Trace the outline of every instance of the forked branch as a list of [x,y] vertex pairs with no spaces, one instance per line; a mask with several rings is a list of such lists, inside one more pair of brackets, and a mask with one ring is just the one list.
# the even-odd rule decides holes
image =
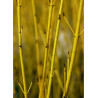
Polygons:
[[[21,21],[21,7],[20,0],[17,0],[17,16],[18,24],[18,28],[19,42],[19,50],[20,58],[21,68],[23,81],[24,90],[24,94],[25,98],[27,98],[27,92],[26,85],[25,74],[23,60],[23,55],[22,51],[23,53],[22,48],[22,34]],[[21,86],[20,85],[20,87],[21,87]]]
[[73,48],[72,52],[70,64],[70,70],[68,71],[68,75],[66,85],[66,92],[64,92],[64,95],[66,95],[68,91],[70,81],[71,77],[72,70],[74,63],[75,55],[78,41],[79,30],[80,26],[80,22],[83,8],[83,1],[85,0],[80,0],[80,3],[79,10],[77,23],[75,35],[77,36],[75,37],[74,38]]

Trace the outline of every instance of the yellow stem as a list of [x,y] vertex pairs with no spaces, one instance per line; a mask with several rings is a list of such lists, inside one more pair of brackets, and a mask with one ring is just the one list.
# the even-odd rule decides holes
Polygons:
[[24,66],[23,62],[22,49],[22,37],[21,24],[21,14],[20,16],[21,12],[21,7],[20,2],[21,1],[17,0],[17,13],[18,23],[18,27],[19,41],[19,46],[20,60],[22,73],[23,82],[24,90],[24,94],[25,98],[27,98],[27,94],[26,83],[25,77]]
[[[61,89],[62,89],[62,92],[64,88],[63,87],[62,82],[60,78],[60,76],[57,70],[55,70],[55,74],[56,76]],[[39,27],[41,36],[44,44],[45,44],[44,41],[45,43],[45,39],[42,31],[40,25],[38,25]],[[51,56],[49,52],[49,59],[51,62]],[[57,57],[57,56],[56,55],[56,57]],[[59,65],[58,64],[58,66],[59,66]]]
[[[68,95],[64,95],[66,94],[66,79],[67,81],[66,74],[66,66],[64,66],[65,70],[64,71],[65,73],[64,78],[65,76],[65,80],[64,84],[65,84],[64,88],[63,97],[67,97],[68,98]],[[70,68],[69,63],[69,52],[68,50],[67,62],[67,76],[68,78],[68,73],[70,69],[68,68]]]
[[36,18],[35,9],[34,0],[32,0],[33,13],[34,22],[35,32],[35,37],[36,49],[37,59],[37,63],[38,75],[38,77],[40,73],[39,72],[39,61],[40,63],[39,56],[39,47],[38,42],[39,42],[38,38],[38,34],[37,23]]
[[45,46],[45,38],[41,27],[39,23],[38,25],[39,29],[39,32],[42,38],[42,40]]
[[57,70],[55,70],[55,74],[57,78],[59,84],[62,91],[64,90],[62,82],[60,78],[60,76]]
[[[38,26],[40,30],[40,34],[42,38],[42,40],[45,46],[45,37],[44,36],[40,25],[38,25]],[[49,61],[51,61],[51,56],[49,52]]]
[[84,30],[85,29],[83,29],[78,36],[82,36],[80,35],[83,34]]
[[61,14],[63,2],[63,0],[61,0],[60,8],[59,13],[59,15],[57,23],[56,34],[54,42],[53,52],[52,57],[51,66],[51,70],[49,78],[48,90],[47,94],[47,98],[49,98],[50,94],[51,86],[52,81],[53,69],[54,60],[56,49],[57,42],[58,36],[59,26],[60,24]]
[[73,30],[66,17],[65,16],[64,14],[63,17],[64,15],[64,19],[70,29],[74,36],[75,36],[75,34]]
[[[54,14],[52,15],[51,28],[50,28],[50,36],[49,36],[50,38],[49,38],[49,47],[51,51],[51,46],[50,45],[51,45],[51,39],[52,39],[53,22],[54,22],[54,19],[55,17],[54,16],[56,14],[54,13],[54,8],[52,13]],[[55,4],[55,0],[53,1],[53,4]],[[54,5],[53,5],[54,6]]]
[[22,87],[18,81],[18,84],[20,88],[24,95],[24,92]]
[[27,93],[28,94],[32,86],[32,82],[31,82],[29,87]]
[[[36,47],[37,61],[37,69],[38,73],[38,77],[39,79],[41,75],[42,73],[42,66],[40,64],[39,49],[39,45],[38,42],[39,44],[38,36],[38,32],[37,25],[36,16],[35,9],[34,0],[32,0],[33,13],[34,21],[35,32],[36,42]],[[40,89],[39,94],[39,98],[45,98],[44,88],[43,87],[42,80],[40,79],[39,80],[39,91]]]
[[50,30],[52,17],[53,5],[53,0],[50,1],[49,10],[48,22],[47,33],[47,37],[46,42],[45,51],[44,62],[43,75],[43,83],[45,82],[45,78],[46,70],[47,62],[48,52],[49,44],[49,40],[50,36],[49,38],[50,34]]
[[[74,36],[75,36],[75,34],[72,27],[71,26],[68,21],[63,12],[64,19],[70,29]],[[80,36],[84,31],[84,29],[83,29],[78,36]]]
[[71,77],[72,70],[74,62],[75,55],[77,46],[78,38],[79,29],[80,25],[81,16],[83,7],[83,1],[85,0],[80,0],[80,4],[78,16],[77,24],[76,29],[76,34],[75,32],[76,37],[74,37],[74,41],[72,53],[70,64],[70,70],[69,70],[66,84],[66,92],[63,94],[66,95],[68,91],[68,90]]

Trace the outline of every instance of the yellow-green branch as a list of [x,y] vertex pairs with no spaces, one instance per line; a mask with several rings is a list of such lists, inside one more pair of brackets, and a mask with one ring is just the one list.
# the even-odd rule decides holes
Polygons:
[[22,50],[22,37],[21,24],[21,9],[20,0],[17,0],[17,14],[18,24],[18,28],[19,42],[19,46],[20,60],[22,73],[23,82],[24,90],[24,94],[25,98],[27,98],[27,92],[26,85],[25,74],[23,61]]
[[83,34],[84,30],[83,28],[82,30],[78,36],[81,36]]
[[48,22],[47,33],[47,37],[46,42],[45,51],[44,62],[43,75],[43,82],[45,82],[45,78],[46,70],[47,63],[48,53],[49,44],[49,40],[50,36],[49,38],[50,34],[50,30],[52,18],[53,4],[53,0],[50,0],[49,11]]
[[38,24],[39,32],[42,38],[42,40],[45,46],[45,38],[41,27],[40,24]]
[[20,88],[24,95],[24,92],[22,87],[18,81],[18,84]]
[[32,82],[31,82],[29,87],[27,93],[28,94],[32,86]]
[[[51,43],[52,36],[53,24],[54,20],[55,16],[54,18],[55,13],[54,12],[54,8],[52,14],[53,12],[52,17],[52,18],[50,30],[49,43],[49,48],[51,51],[51,45],[50,47]],[[55,3],[55,0],[53,2],[53,7]]]
[[[59,84],[62,91],[64,90],[61,79],[60,80],[60,76],[57,70],[54,71],[54,72],[57,78],[58,82],[58,84]],[[45,46],[45,38],[43,34],[43,32],[40,25],[38,25],[40,32],[40,34],[42,38],[42,40]],[[49,52],[49,61],[51,61],[51,57]]]
[[[70,66],[69,66],[69,51],[68,51],[68,56],[67,56],[67,69],[66,66],[64,65],[64,68],[65,70],[64,70],[64,77],[65,79],[64,80],[65,82],[64,82],[64,92],[63,92],[63,97],[65,97],[68,98],[68,95],[65,95],[66,94],[66,81],[67,79],[66,76],[68,77],[68,73],[70,69],[69,70]],[[66,75],[67,74],[67,75]]]
[[[20,88],[23,93],[24,94],[25,94],[23,89],[19,82],[18,83],[18,84]],[[32,86],[32,82],[31,82],[29,87],[27,93],[28,94]]]
[[[76,36],[74,31],[70,24],[65,16],[64,11],[63,14],[64,19],[72,33],[73,33],[74,37]],[[84,31],[84,29],[83,29],[78,36],[80,36]]]
[[[57,78],[58,82],[58,84],[59,84],[62,91],[64,90],[61,79],[60,80],[60,76],[57,70],[54,71],[54,72]],[[45,44],[44,41],[45,43],[45,39],[42,31],[40,25],[38,25],[39,27],[41,36],[44,44]],[[49,59],[51,62],[51,57],[49,52]]]
[[38,42],[39,42],[38,38],[38,34],[37,23],[36,18],[35,9],[34,0],[32,0],[33,13],[34,22],[35,32],[35,37],[36,49],[37,59],[37,63],[38,75],[38,77],[40,73],[39,72],[40,68],[39,70],[39,61],[40,63],[39,56],[39,46]]
[[64,95],[66,95],[68,91],[70,81],[71,77],[72,70],[74,62],[76,50],[78,41],[78,37],[80,24],[81,17],[83,6],[83,1],[85,0],[80,0],[80,5],[79,10],[77,23],[76,30],[75,36],[76,35],[74,38],[74,42],[73,47],[71,58],[70,65],[70,70],[69,70],[66,84],[66,92],[64,92]]
[[48,89],[47,96],[46,98],[49,98],[50,94],[51,86],[52,81],[53,69],[54,60],[56,49],[58,36],[59,27],[61,18],[61,14],[63,2],[63,0],[61,0],[59,12],[59,17],[58,18],[56,30],[56,34],[54,42],[53,52],[52,56],[51,65],[51,69],[49,79]]
[[59,84],[62,91],[64,91],[63,85],[61,80],[60,77],[60,76],[57,70],[54,71],[58,81],[58,85]]
[[70,29],[74,36],[75,36],[75,34],[72,28],[64,14],[64,11],[63,13],[64,19]]
[[39,98],[45,98],[44,90],[43,86],[42,81],[40,78],[40,77],[42,73],[42,66],[40,64],[39,49],[39,43],[38,34],[37,23],[36,18],[35,7],[34,0],[32,0],[33,13],[34,21],[35,32],[36,42],[35,40],[36,44],[36,48],[37,60],[37,68],[39,81],[39,91],[40,89],[39,94]]

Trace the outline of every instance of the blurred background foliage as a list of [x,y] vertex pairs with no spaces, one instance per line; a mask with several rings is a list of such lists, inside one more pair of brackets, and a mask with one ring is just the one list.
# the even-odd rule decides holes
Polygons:
[[[37,82],[37,76],[38,78],[37,71],[37,63],[36,56],[35,37],[35,33],[33,16],[32,3],[32,1],[30,0],[21,0],[22,4],[21,9],[21,22],[23,26],[22,40],[23,48],[23,58],[25,70],[26,79],[27,87],[28,88],[31,81],[33,80],[33,85],[28,95],[28,98],[38,98],[39,92],[39,90]],[[80,0],[64,0],[63,7],[63,9],[61,17],[61,21],[59,31],[58,43],[57,47],[57,51],[54,64],[55,68],[58,72],[60,76],[62,83],[62,85],[64,80],[63,77],[64,63],[67,64],[67,56],[68,50],[71,58],[71,54],[73,45],[73,39],[74,37],[71,31],[68,26],[64,20],[63,16],[63,12],[64,12],[66,17],[75,32],[77,21],[77,17],[79,8],[79,4]],[[72,74],[71,81],[68,94],[68,98],[83,98],[84,96],[84,34],[83,34],[79,37],[78,44],[75,59],[73,70]],[[14,98],[24,98],[24,96],[17,83],[18,80],[22,86],[22,79],[21,70],[19,53],[18,40],[17,12],[16,0],[13,0],[13,94]],[[44,45],[42,37],[40,33],[42,31],[44,38],[46,38],[46,34],[45,33],[47,29],[48,19],[49,5],[49,1],[47,0],[34,0],[35,2],[35,8],[38,27],[39,41],[40,61],[43,67],[44,57],[44,55],[45,45]],[[52,38],[51,39],[51,43],[49,51],[50,57],[52,54],[53,45],[55,34],[56,26],[58,17],[58,13],[60,4],[60,0],[55,0],[54,11],[52,25],[52,29],[51,34]],[[58,82],[58,78],[54,73],[51,90],[51,97],[49,98],[61,98],[63,93],[61,88]],[[80,28],[80,32],[84,27],[84,10],[83,10]],[[51,61],[48,62],[47,74],[49,73],[50,65]],[[39,25],[42,28],[40,29],[39,30]],[[48,83],[48,78],[47,81]]]

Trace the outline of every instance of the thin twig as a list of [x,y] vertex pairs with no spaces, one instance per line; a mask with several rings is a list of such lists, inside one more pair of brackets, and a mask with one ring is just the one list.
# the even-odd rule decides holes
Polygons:
[[83,28],[82,30],[78,36],[81,36],[83,34],[84,30]]
[[73,34],[75,37],[75,34],[72,28],[64,14],[64,13],[63,11],[63,16],[65,21]]
[[20,88],[24,95],[24,91],[22,87],[18,81],[18,84]]
[[31,82],[29,87],[27,93],[28,94],[32,86],[32,82]]

